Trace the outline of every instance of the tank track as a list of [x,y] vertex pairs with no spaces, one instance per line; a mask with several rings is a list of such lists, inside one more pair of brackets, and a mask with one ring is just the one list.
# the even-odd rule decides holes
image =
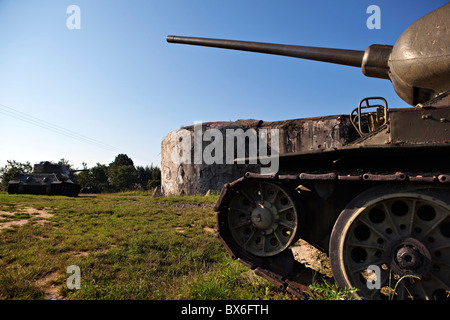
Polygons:
[[53,195],[60,195],[72,197],[77,197],[80,191],[80,187],[78,184],[72,183],[63,182],[61,183],[55,183],[51,185],[51,189],[50,194]]
[[77,197],[80,191],[80,185],[73,183],[60,182],[47,185],[30,185],[17,183],[9,184],[8,189],[8,194],[25,194],[48,195],[59,195],[73,197]]
[[[257,257],[245,251],[236,244],[227,228],[228,205],[236,189],[246,181],[265,181],[280,184],[294,183],[299,185],[306,182],[333,181],[357,182],[373,186],[379,183],[408,183],[416,185],[433,186],[444,186],[449,187],[450,181],[450,174],[432,173],[425,173],[415,174],[400,172],[377,174],[368,173],[358,174],[337,173],[333,172],[319,173],[304,172],[297,174],[276,174],[266,175],[248,172],[244,176],[224,186],[214,207],[218,232],[217,237],[225,248],[232,259],[238,261],[253,270],[255,274],[266,279],[279,288],[288,292],[300,298],[304,298],[312,282],[325,277],[329,282],[334,280],[318,273],[298,262],[294,259],[292,251],[288,249],[272,257]],[[301,236],[297,235],[294,244]]]

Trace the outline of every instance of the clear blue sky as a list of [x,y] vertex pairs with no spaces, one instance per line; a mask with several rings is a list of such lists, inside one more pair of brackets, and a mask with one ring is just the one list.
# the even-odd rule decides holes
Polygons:
[[[397,97],[389,81],[364,77],[360,69],[291,58],[208,48],[168,44],[165,39],[169,34],[363,50],[371,44],[393,44],[404,29],[417,19],[448,2],[433,0],[384,1],[370,0],[285,1],[215,0],[52,0],[0,0],[0,167],[9,159],[34,163],[44,160],[57,161],[63,157],[79,168],[84,160],[90,168],[97,163],[109,164],[118,153],[125,153],[133,159],[136,165],[160,165],[160,144],[165,135],[171,131],[198,121],[223,121],[252,118],[270,121],[335,114],[348,114],[363,97],[381,95],[388,99],[390,107],[408,106]],[[69,30],[66,25],[67,7],[74,4],[81,8],[81,30]],[[368,30],[366,8],[373,3],[381,8],[381,30]]]

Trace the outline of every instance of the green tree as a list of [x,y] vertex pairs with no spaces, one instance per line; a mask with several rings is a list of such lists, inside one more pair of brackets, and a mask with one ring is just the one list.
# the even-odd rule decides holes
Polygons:
[[152,189],[155,187],[160,185],[161,175],[160,169],[152,164],[150,167],[148,166],[143,167],[141,166],[136,167],[137,171],[137,175],[138,183],[141,189],[147,190],[148,189]]
[[152,164],[150,168],[151,175],[151,179],[149,179],[147,183],[147,187],[148,189],[152,189],[156,187],[161,185],[161,171],[159,167],[155,166]]
[[110,184],[114,192],[115,191],[122,191],[131,189],[135,188],[138,182],[137,177],[137,172],[132,160],[125,154],[119,154],[115,159],[109,166],[108,175]]
[[85,190],[90,184],[90,171],[88,168],[86,163],[84,162],[82,163],[83,169],[88,171],[82,171],[77,173],[74,178],[73,180],[74,182],[79,184],[80,186],[81,192],[85,192]]
[[110,165],[121,166],[134,166],[134,164],[131,158],[130,158],[125,154],[118,154],[115,159]]
[[140,187],[142,189],[146,190],[148,181],[149,180],[151,179],[151,172],[149,167],[147,166],[145,167],[139,166],[136,167],[137,175],[137,180]]
[[103,164],[97,163],[95,167],[91,168],[89,172],[90,172],[92,184],[93,188],[97,188],[95,192],[105,192],[110,191],[111,188],[108,179],[108,166],[107,166]]
[[64,158],[62,158],[55,164],[60,165],[67,167],[69,169],[73,169],[73,165],[72,165],[68,162],[70,161]]
[[76,181],[80,186],[82,193],[98,193],[107,192],[111,189],[109,184],[108,177],[108,166],[103,164],[97,163],[95,167],[88,169],[87,164],[83,162],[83,170],[87,171],[81,171],[75,175]]

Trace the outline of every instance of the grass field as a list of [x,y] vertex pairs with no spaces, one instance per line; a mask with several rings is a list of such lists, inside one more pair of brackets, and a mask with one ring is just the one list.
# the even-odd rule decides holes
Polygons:
[[[209,299],[294,299],[291,295],[284,293],[262,278],[256,277],[240,263],[231,260],[215,236],[215,216],[212,208],[218,196],[191,196],[152,198],[148,193],[128,193],[93,195],[82,195],[76,198],[55,196],[11,195],[0,192],[0,299]],[[69,290],[66,282],[72,274],[67,272],[67,268],[72,265],[79,266],[81,273],[81,288]]]
[[[216,237],[215,214],[213,210],[218,195],[207,196],[153,197],[143,192],[130,192],[126,193],[83,195],[76,198],[57,196],[18,195],[0,194],[0,300],[20,299],[35,300],[41,299],[162,300],[257,300],[265,299],[291,300],[296,298],[276,287],[264,279],[254,275],[252,271],[230,258]],[[346,299],[349,292],[338,290],[334,284],[314,283],[307,299]],[[80,271],[80,288],[69,289],[69,285],[74,285],[73,270],[68,270],[68,266],[77,266]]]

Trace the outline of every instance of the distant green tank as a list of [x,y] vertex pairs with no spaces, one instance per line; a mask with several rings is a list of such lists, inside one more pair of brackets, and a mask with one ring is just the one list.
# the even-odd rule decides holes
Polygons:
[[80,171],[82,170],[70,170],[65,166],[54,164],[48,161],[44,161],[34,165],[32,173],[23,173],[18,175],[15,180],[9,181],[8,188],[8,194],[30,194],[53,195],[61,195],[74,197],[78,196],[80,190],[80,186],[72,181],[69,176],[71,172]]
[[357,296],[369,299],[449,299],[450,281],[450,3],[422,17],[405,30],[394,45],[372,45],[365,51],[307,47],[239,41],[168,36],[169,42],[265,53],[360,67],[364,75],[390,80],[399,96],[413,108],[388,109],[386,100],[380,97],[366,98],[351,112],[349,130],[354,130],[358,138],[341,148],[321,148],[280,155],[279,172],[270,175],[248,172],[241,178],[224,186],[216,205],[218,236],[231,256],[281,288],[300,295],[312,281],[312,271],[294,259],[295,243],[301,238],[329,255],[334,280],[341,287],[355,287]]

